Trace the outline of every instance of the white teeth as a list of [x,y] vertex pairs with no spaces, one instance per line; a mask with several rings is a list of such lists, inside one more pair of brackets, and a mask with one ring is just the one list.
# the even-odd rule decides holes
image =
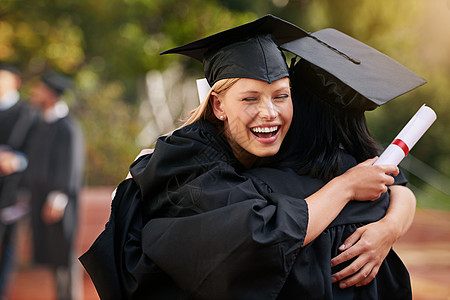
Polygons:
[[278,126],[273,126],[271,127],[256,127],[251,129],[253,132],[258,133],[268,133],[275,132],[278,128]]

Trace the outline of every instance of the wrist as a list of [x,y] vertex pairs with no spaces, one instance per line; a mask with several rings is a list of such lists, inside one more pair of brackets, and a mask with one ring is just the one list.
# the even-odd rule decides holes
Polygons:
[[338,176],[329,181],[326,185],[328,193],[328,197],[332,197],[333,201],[341,203],[342,207],[344,207],[349,201],[353,200],[353,190],[350,186],[348,181],[346,181],[344,177]]
[[394,242],[399,239],[402,235],[403,231],[403,227],[401,223],[394,219],[387,216],[385,216],[378,222],[383,225],[385,231],[393,238]]
[[353,185],[353,181],[346,178],[345,173],[344,174],[336,177],[332,179],[329,183],[332,187],[336,194],[334,195],[341,195],[343,198],[343,202],[344,200],[346,204],[347,203],[355,198],[355,193]]

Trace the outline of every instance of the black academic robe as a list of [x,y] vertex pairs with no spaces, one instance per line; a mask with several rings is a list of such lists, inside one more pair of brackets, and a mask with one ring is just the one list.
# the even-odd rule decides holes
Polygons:
[[[386,192],[378,200],[365,202],[353,201],[349,202],[335,219],[317,238],[301,249],[297,257],[289,275],[277,299],[306,299],[310,300],[335,299],[345,300],[356,299],[402,299],[406,300],[412,298],[412,294],[409,275],[408,271],[398,256],[392,249],[382,264],[376,277],[368,285],[356,288],[355,286],[340,290],[338,283],[331,284],[331,275],[346,267],[351,261],[331,268],[330,263],[331,259],[341,253],[338,248],[358,227],[381,219],[385,214],[389,205],[389,196]],[[248,175],[256,180],[260,180],[269,185],[272,192],[282,192],[288,195],[297,195],[305,197],[315,192],[325,184],[321,180],[305,176],[300,176],[290,169],[259,168],[247,171]],[[340,156],[343,163],[340,172],[342,173],[357,164],[353,157],[341,150]],[[406,184],[406,180],[402,173],[395,178],[395,184]]]
[[[102,299],[309,299],[301,294],[292,292],[299,283],[293,276],[293,267],[304,268],[299,272],[309,272],[298,260],[312,259],[310,268],[330,267],[330,254],[303,252],[302,247],[308,222],[308,211],[306,203],[296,192],[289,194],[275,181],[259,176],[269,170],[262,169],[247,171],[235,160],[225,140],[213,126],[205,121],[200,121],[158,140],[153,155],[144,156],[134,163],[131,169],[134,179],[129,179],[120,184],[112,204],[111,217],[104,231],[85,254],[80,259],[91,277]],[[273,174],[286,185],[303,187],[306,194],[318,188],[324,183],[309,180],[307,185],[302,185],[302,178],[286,169]],[[310,292],[314,294],[318,286],[312,286]],[[303,280],[310,283],[312,279],[308,276]]]
[[[68,266],[72,259],[71,257],[78,217],[77,201],[82,184],[84,161],[84,148],[82,132],[73,118],[69,115],[50,123],[42,120],[37,126],[30,142],[31,153],[29,159],[29,166],[25,175],[27,186],[31,194],[31,206],[33,237],[33,257],[35,262],[58,266]],[[41,212],[48,195],[53,191],[60,191],[68,196],[69,200],[64,213],[62,220],[54,224],[48,225],[42,221]]]
[[[26,104],[20,101],[6,110],[0,110],[0,146],[6,147],[11,150],[19,151],[27,155],[30,154],[27,147],[29,140],[31,131],[37,120],[37,112],[33,110]],[[16,202],[22,173],[15,173],[5,176],[0,176],[0,209],[12,205]],[[5,225],[0,222],[0,241],[3,233],[6,229]]]

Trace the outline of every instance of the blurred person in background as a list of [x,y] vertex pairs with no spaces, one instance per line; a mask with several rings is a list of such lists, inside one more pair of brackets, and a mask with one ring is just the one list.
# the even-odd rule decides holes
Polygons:
[[57,287],[58,299],[76,299],[82,287],[78,283],[79,278],[78,269],[75,263],[74,242],[78,219],[78,197],[82,184],[84,160],[84,149],[83,134],[76,121],[69,113],[68,105],[61,100],[61,96],[72,84],[71,80],[63,75],[52,71],[44,75],[30,89],[30,103],[40,109],[42,117],[37,127],[30,143],[31,149],[29,160],[29,167],[26,174],[26,181],[31,197],[31,222],[33,233],[33,259],[35,263],[48,265],[54,273]]
[[19,69],[11,65],[5,64],[0,64],[0,238],[1,242],[0,251],[0,298],[7,298],[7,289],[10,278],[10,274],[14,266],[14,247],[17,223],[18,219],[24,215],[28,210],[26,203],[17,203],[19,188],[22,172],[27,166],[27,146],[32,128],[37,119],[37,113],[30,108],[26,103],[20,100],[20,96],[18,91],[21,85],[21,81]]

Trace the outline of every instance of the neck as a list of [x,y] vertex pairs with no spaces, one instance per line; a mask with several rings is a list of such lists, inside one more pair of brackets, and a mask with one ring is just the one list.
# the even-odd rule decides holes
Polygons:
[[239,162],[247,169],[249,169],[256,166],[257,165],[260,158],[246,151],[245,149],[241,148],[242,149],[238,150],[233,149],[233,153]]
[[55,101],[47,101],[42,105],[42,109],[44,112],[47,111],[54,109],[55,105],[57,104],[58,100],[53,100]]
[[250,153],[240,146],[237,142],[233,140],[226,134],[227,135],[225,135],[234,155],[239,162],[247,169],[249,169],[255,166],[258,162],[260,158],[260,157],[254,155]]

